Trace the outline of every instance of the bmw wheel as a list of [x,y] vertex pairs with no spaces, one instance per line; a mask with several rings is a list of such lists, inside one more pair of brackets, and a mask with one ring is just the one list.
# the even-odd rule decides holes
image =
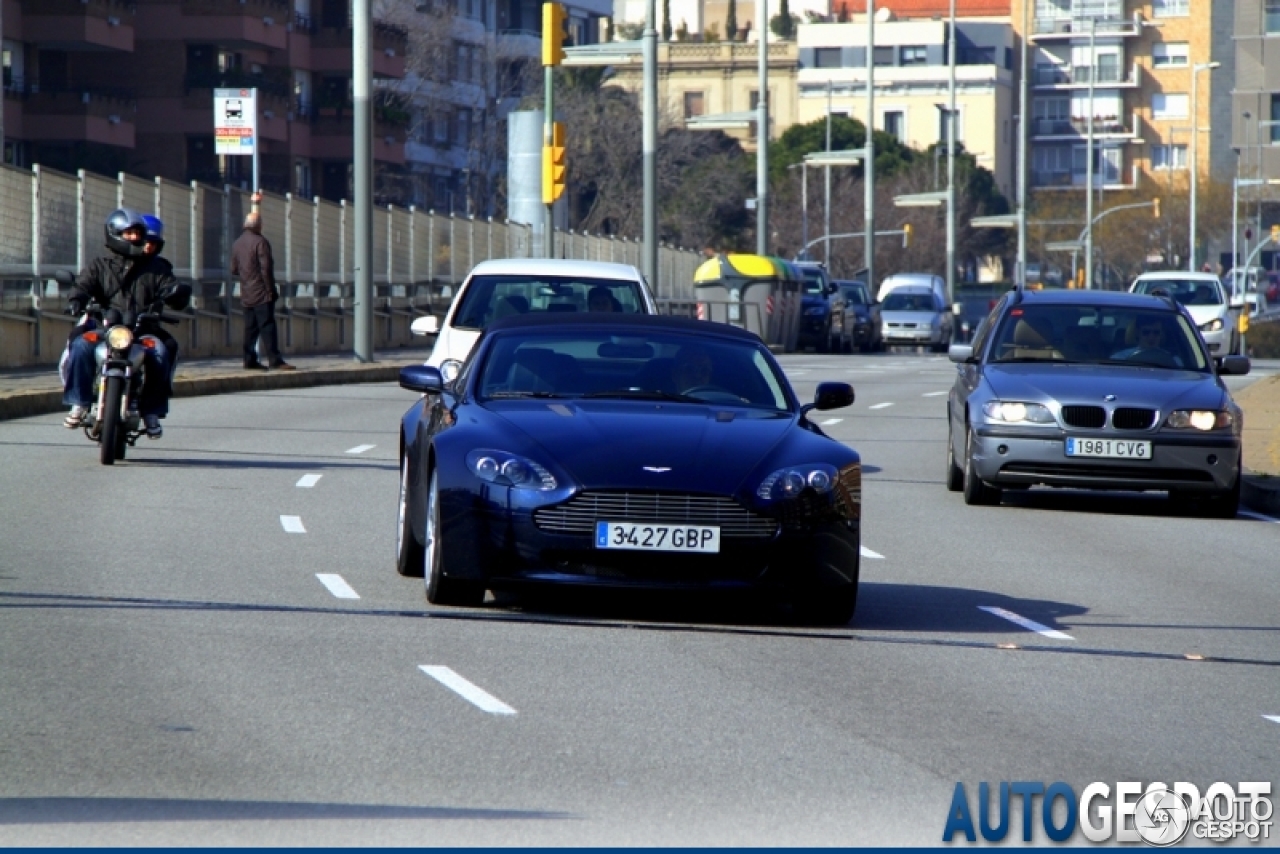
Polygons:
[[407,454],[402,459],[401,467],[396,544],[396,569],[400,575],[408,577],[422,577],[424,570],[424,549],[413,534],[409,498],[409,460]]
[[947,490],[951,492],[959,492],[964,489],[965,473],[955,461],[952,431],[950,425],[950,415],[948,411],[948,420],[949,424],[947,440],[946,467],[946,477],[945,481]]
[[980,479],[976,470],[973,459],[973,443],[971,434],[967,434],[966,442],[965,466],[963,474],[963,491],[965,503],[969,505],[999,505],[1001,498],[1001,489],[989,486]]
[[436,605],[479,606],[483,601],[484,587],[476,582],[446,578],[443,558],[442,535],[438,479],[438,473],[433,469],[430,477],[427,499],[427,512],[423,566],[426,579],[426,597],[429,602]]
[[1206,500],[1205,515],[1210,518],[1221,519],[1234,519],[1238,516],[1242,485],[1241,462],[1237,466],[1237,473],[1233,486],[1224,492],[1216,494]]

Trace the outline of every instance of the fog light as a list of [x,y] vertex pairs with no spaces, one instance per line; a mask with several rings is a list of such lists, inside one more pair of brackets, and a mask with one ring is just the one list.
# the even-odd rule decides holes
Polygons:
[[1008,453],[1008,446],[1003,444],[998,446],[997,450],[999,454],[1004,455]]
[[1218,457],[1214,454],[1210,454],[1207,458],[1207,463],[1210,465],[1216,465],[1218,461]]

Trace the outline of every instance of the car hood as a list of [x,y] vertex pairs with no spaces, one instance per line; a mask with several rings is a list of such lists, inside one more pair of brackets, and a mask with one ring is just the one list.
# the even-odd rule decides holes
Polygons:
[[[996,398],[1032,402],[1057,401],[1066,404],[1104,404],[1157,409],[1166,412],[1176,408],[1198,408],[1217,409],[1223,407],[1226,394],[1214,376],[1197,372],[1148,367],[1093,365],[1012,364],[1005,366],[989,365],[985,371],[985,380]],[[1106,401],[1108,395],[1114,395],[1114,401]]]
[[466,359],[481,334],[479,330],[468,330],[449,327],[445,327],[439,333],[430,356],[425,364],[438,368],[446,360],[451,359],[462,361]]
[[589,487],[639,488],[732,494],[795,425],[795,414],[694,404],[568,399],[486,401],[482,408],[521,432],[549,454],[548,462],[559,466],[579,483]]
[[1194,321],[1198,325],[1202,325],[1216,318],[1224,317],[1227,311],[1227,307],[1224,303],[1214,305],[1188,305],[1184,306],[1188,311]]
[[816,306],[825,308],[829,308],[829,303],[826,297],[819,295],[813,295],[803,294],[801,300],[801,304],[803,308],[815,307]]
[[927,311],[884,311],[882,308],[881,316],[882,322],[907,323],[914,323],[928,325],[932,324],[937,312]]

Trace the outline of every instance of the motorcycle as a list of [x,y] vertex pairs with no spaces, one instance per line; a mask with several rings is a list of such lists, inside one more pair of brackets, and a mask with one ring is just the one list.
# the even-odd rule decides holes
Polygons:
[[[157,321],[177,325],[177,320],[164,316],[162,302],[157,302],[145,311],[125,313],[110,307],[88,306],[77,326],[93,320],[97,326],[80,334],[95,345],[95,356],[98,366],[94,386],[97,401],[83,422],[84,435],[98,444],[101,465],[113,465],[115,461],[125,459],[127,451],[146,432],[137,407],[147,346],[142,328]],[[55,277],[59,283],[68,286],[74,282],[73,274],[61,271]]]

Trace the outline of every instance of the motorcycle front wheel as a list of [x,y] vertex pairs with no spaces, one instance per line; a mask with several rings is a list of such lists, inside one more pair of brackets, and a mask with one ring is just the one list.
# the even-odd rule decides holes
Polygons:
[[100,426],[99,435],[100,461],[102,465],[114,465],[118,451],[124,440],[123,432],[125,428],[121,421],[121,408],[125,381],[120,377],[108,377],[98,420]]

